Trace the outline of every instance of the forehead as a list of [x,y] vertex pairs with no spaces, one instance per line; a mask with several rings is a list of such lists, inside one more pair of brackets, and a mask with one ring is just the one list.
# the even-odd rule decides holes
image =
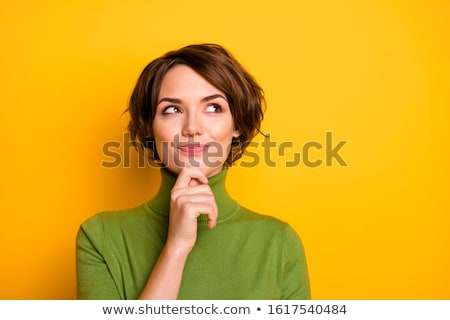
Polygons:
[[203,77],[191,68],[189,66],[180,64],[173,67],[166,73],[162,80],[158,99],[165,97],[187,99],[201,98],[215,94],[224,94],[221,91],[210,83]]

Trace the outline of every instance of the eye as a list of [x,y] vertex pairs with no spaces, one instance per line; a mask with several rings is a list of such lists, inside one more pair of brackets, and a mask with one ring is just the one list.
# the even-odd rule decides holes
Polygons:
[[210,113],[218,113],[222,111],[222,107],[218,104],[212,104],[208,105],[205,109],[205,112]]
[[170,114],[181,113],[181,111],[179,107],[175,106],[167,106],[167,107],[163,109],[162,113],[165,114]]

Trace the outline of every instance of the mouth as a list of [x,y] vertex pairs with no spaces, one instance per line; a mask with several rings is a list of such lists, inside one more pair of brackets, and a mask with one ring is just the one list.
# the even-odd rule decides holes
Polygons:
[[181,153],[188,155],[195,155],[200,154],[207,150],[208,146],[209,145],[197,143],[189,143],[187,144],[180,144],[178,147]]

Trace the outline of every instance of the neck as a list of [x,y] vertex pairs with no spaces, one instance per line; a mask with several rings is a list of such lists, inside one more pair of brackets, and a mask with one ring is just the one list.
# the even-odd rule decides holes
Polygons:
[[[225,220],[233,215],[239,206],[229,195],[226,189],[225,182],[227,173],[227,169],[225,167],[223,170],[208,179],[208,183],[215,197],[218,208],[218,222]],[[171,191],[176,181],[177,177],[178,176],[163,168],[160,170],[161,174],[161,184],[159,189],[155,196],[148,203],[149,206],[160,215],[168,216],[170,211],[170,197]],[[200,215],[197,221],[207,221],[207,215]]]

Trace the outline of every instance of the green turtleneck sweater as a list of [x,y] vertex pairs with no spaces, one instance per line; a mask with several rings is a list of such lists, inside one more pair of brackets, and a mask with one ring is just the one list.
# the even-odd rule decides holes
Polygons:
[[[197,241],[186,262],[178,299],[210,299],[217,300],[266,299],[310,299],[310,293],[308,275],[303,247],[297,235],[289,225],[272,217],[258,214],[242,207],[229,196],[225,188],[226,168],[208,180],[214,194],[218,207],[218,218],[216,227],[212,229],[207,228],[207,216],[201,215],[198,219],[198,230]],[[77,237],[77,286],[79,299],[136,299],[143,289],[166,241],[168,224],[170,192],[177,178],[162,168],[161,173],[162,179],[160,189],[153,199],[135,208],[117,211],[99,213],[82,224]]]

